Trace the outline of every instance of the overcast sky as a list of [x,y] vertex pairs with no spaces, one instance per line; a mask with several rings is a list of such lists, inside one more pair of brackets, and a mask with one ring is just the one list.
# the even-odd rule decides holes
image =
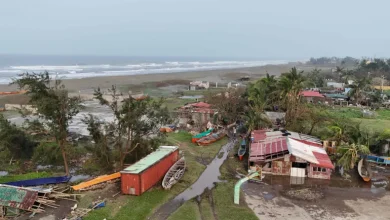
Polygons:
[[363,56],[390,57],[390,12],[390,0],[328,0],[324,1],[304,0],[177,0],[66,0],[59,1],[49,0],[3,0],[0,4],[0,54],[7,54],[121,55],[150,56],[190,56],[223,57],[283,58],[302,58],[324,56]]

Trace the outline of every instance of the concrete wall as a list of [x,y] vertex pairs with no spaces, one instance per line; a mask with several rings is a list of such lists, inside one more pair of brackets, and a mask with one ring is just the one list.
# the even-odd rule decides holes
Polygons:
[[[311,178],[326,179],[330,179],[331,173],[332,172],[331,169],[328,168],[324,168],[318,167],[314,164],[310,164],[308,167],[308,177]],[[321,169],[321,171],[318,171],[317,169]],[[317,170],[316,172],[315,169]]]

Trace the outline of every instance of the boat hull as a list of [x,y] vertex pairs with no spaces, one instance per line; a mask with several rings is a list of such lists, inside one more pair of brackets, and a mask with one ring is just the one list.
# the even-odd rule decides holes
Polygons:
[[364,163],[364,159],[361,159],[358,163],[358,172],[359,174],[365,182],[369,182],[371,179],[372,174],[371,173],[367,163]]
[[185,157],[181,157],[175,164],[174,163],[165,175],[163,180],[162,183],[162,187],[167,190],[168,190],[181,179],[184,174],[186,167]]
[[223,138],[224,136],[225,138],[226,133],[223,131],[213,134],[207,136],[198,140],[197,143],[198,145],[202,146],[206,146],[211,144]]

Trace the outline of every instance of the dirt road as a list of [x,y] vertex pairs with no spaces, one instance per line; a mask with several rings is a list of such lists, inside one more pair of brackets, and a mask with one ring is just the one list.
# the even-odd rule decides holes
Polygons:
[[269,185],[265,183],[248,183],[242,187],[245,194],[245,200],[248,205],[261,220],[276,220],[281,219],[298,220],[340,220],[338,219],[381,220],[390,219],[390,211],[389,207],[390,201],[390,193],[382,188],[348,188],[326,187],[317,187],[311,188],[306,186],[302,187],[287,187],[279,185]]

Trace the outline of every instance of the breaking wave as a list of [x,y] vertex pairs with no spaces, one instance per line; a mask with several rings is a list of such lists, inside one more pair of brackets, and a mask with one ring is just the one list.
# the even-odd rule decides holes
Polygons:
[[6,84],[10,82],[12,77],[15,77],[19,74],[25,72],[37,72],[48,71],[52,76],[52,78],[76,79],[93,77],[110,76],[132,75],[143,74],[167,73],[176,72],[201,71],[205,70],[228,69],[261,66],[272,64],[285,64],[289,61],[279,60],[275,60],[273,61],[216,61],[204,62],[198,61],[182,62],[176,61],[164,62],[136,63],[124,65],[113,65],[109,64],[95,65],[58,65],[60,66],[47,65],[11,66],[0,68],[0,84]]

